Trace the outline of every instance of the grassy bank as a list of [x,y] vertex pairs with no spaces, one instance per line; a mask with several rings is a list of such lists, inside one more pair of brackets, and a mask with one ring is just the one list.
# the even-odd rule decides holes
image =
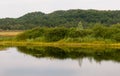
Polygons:
[[75,47],[92,48],[120,48],[120,24],[109,27],[105,27],[100,25],[96,25],[95,27],[91,28],[83,28],[81,22],[78,27],[74,28],[58,27],[54,28],[50,28],[44,27],[45,28],[37,27],[33,29],[29,30],[28,30],[22,33],[22,31],[16,31],[0,32],[0,45],[9,46],[47,46],[64,47]]
[[0,41],[11,41],[16,40],[16,36],[24,32],[22,31],[0,31]]
[[96,24],[96,26],[89,28],[84,28],[82,25],[82,23],[80,23],[79,22],[78,27],[69,28],[65,27],[59,27],[51,28],[43,27],[45,28],[37,27],[36,28],[26,31],[23,33],[19,35],[18,35],[16,39],[20,41],[30,41],[45,42],[56,42],[60,41],[64,42],[68,42],[83,43],[101,42],[110,43],[116,43],[120,42],[120,24],[114,25],[109,27],[105,27],[105,26],[100,24]]
[[108,43],[110,44],[104,43],[74,43],[66,42],[68,43],[64,42],[60,43],[62,42],[29,42],[15,41],[2,41],[1,40],[0,45],[5,46],[47,46],[60,47],[75,47],[88,48],[120,48],[120,43]]

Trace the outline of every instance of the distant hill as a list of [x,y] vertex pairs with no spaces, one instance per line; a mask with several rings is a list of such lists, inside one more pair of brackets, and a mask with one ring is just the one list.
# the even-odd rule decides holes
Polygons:
[[0,29],[3,30],[24,30],[29,29],[40,26],[43,27],[54,27],[58,26],[73,27],[77,26],[80,21],[81,21],[84,26],[85,27],[89,27],[97,23],[99,23],[103,24],[107,26],[114,24],[120,23],[120,11],[106,11],[90,10],[83,10],[77,9],[75,10],[71,10],[63,11],[63,10],[52,12],[54,13],[47,14],[40,12],[35,12],[29,13],[21,17],[17,18],[8,18],[0,19]]

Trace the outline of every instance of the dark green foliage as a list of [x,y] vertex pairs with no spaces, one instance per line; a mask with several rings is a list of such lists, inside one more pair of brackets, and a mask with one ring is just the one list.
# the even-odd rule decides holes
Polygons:
[[32,39],[34,40],[39,37],[44,37],[44,40],[47,41],[57,41],[64,38],[67,34],[68,30],[67,28],[60,28],[62,27],[58,28],[43,28],[37,27],[39,28],[35,28],[31,30],[29,30],[17,36],[17,40],[21,40]]
[[92,30],[86,29],[82,30],[78,30],[74,29],[75,30],[70,30],[68,34],[68,37],[74,38],[79,37],[84,37],[92,34]]
[[48,41],[59,41],[59,40],[64,38],[67,34],[68,30],[65,28],[51,28],[53,29],[49,29],[45,34],[45,40]]
[[112,36],[112,39],[117,40],[115,41],[120,42],[120,32],[115,34]]
[[24,32],[26,33],[22,33],[15,38],[18,40],[27,40],[25,39],[29,38],[26,32],[28,31]]
[[17,39],[20,40],[33,39],[38,38],[36,37],[40,37],[44,35],[45,29],[43,28],[38,27],[36,28],[35,28],[31,30],[29,30],[17,36]]
[[24,30],[34,28],[39,26],[41,27],[45,26],[50,27],[62,26],[69,27],[77,27],[79,22],[81,21],[83,26],[85,27],[83,28],[91,27],[92,25],[92,28],[94,24],[98,23],[105,24],[103,25],[108,26],[119,23],[120,21],[120,11],[106,11],[90,10],[83,10],[77,9],[79,10],[75,10],[61,11],[56,11],[52,13],[48,14],[46,14],[39,12],[35,12],[29,13],[21,17],[17,18],[8,18],[0,19],[0,29],[5,30]]
[[62,39],[68,41],[84,42],[91,41],[89,42],[94,41],[107,41],[107,40],[111,42],[114,41],[120,42],[120,24],[114,25],[108,27],[104,26],[101,24],[97,24],[92,28],[86,28],[78,30],[77,27],[75,28],[58,27],[53,28],[49,28],[43,27],[45,28],[38,27],[31,30],[29,30],[17,36],[17,40],[29,40],[36,41],[34,40],[39,41],[46,41],[50,42],[62,40]]
[[108,29],[104,26],[100,25],[95,25],[97,26],[93,27],[93,30],[94,34],[92,34],[96,37],[100,37],[105,38],[107,30]]

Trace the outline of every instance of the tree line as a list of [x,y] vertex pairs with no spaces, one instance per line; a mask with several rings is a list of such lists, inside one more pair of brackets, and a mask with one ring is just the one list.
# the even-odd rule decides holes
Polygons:
[[75,9],[77,10],[72,10],[62,11],[64,10],[57,11],[47,14],[40,12],[34,12],[26,14],[25,15],[18,18],[6,18],[0,19],[0,30],[22,30],[31,29],[39,26],[40,27],[59,27],[63,26],[69,28],[73,27],[77,27],[78,23],[81,21],[83,25],[84,28],[87,28],[92,27],[97,24],[101,24],[105,26],[110,26],[114,24],[118,24],[120,21],[120,11],[112,11],[108,10],[108,11],[103,10],[105,11],[93,10],[87,10]]

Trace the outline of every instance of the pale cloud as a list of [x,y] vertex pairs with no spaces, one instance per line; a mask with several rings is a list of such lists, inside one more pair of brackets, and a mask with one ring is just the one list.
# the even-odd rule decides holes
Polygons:
[[91,9],[106,10],[120,10],[120,0],[0,0],[0,18],[5,17],[18,17],[25,14],[29,12],[40,11],[47,13],[49,13],[57,10],[61,10],[76,9]]

